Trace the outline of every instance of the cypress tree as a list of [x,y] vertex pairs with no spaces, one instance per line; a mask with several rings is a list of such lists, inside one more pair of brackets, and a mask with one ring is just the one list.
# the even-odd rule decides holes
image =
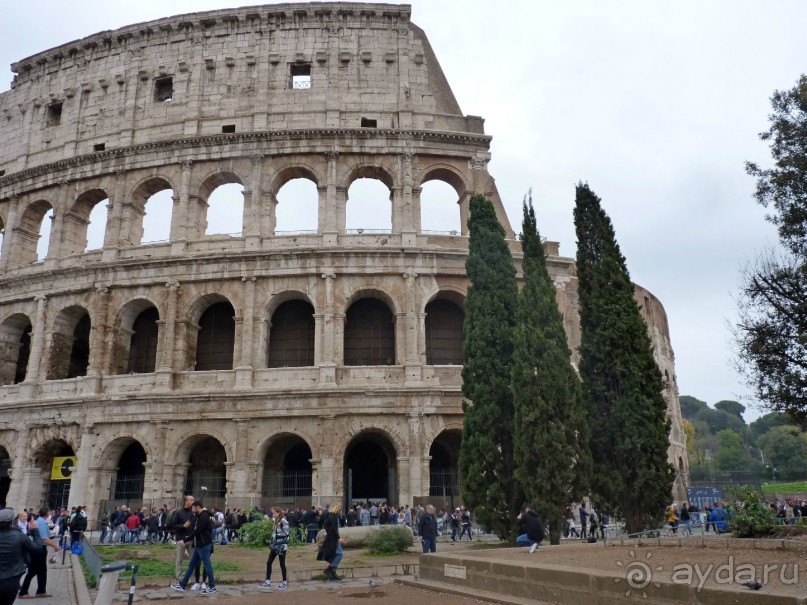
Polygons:
[[464,420],[460,459],[464,502],[476,515],[477,520],[505,540],[512,540],[514,524],[521,497],[514,478],[513,455],[513,399],[510,384],[517,291],[515,269],[503,228],[496,216],[492,203],[481,195],[474,195],[470,201],[469,231],[470,235],[466,269],[470,284],[465,304],[464,343],[465,362],[462,371],[463,393],[470,401],[463,402]]
[[592,475],[592,490],[605,508],[623,516],[629,533],[641,531],[647,522],[659,519],[670,500],[675,471],[667,460],[668,439],[670,423],[666,416],[663,379],[654,358],[648,330],[634,296],[634,290],[610,220],[601,207],[600,201],[587,184],[577,184],[574,217],[577,240],[577,266],[581,329],[580,372],[582,378],[584,406],[591,425],[589,441],[595,471]]
[[518,299],[512,382],[515,411],[514,429],[516,476],[528,500],[534,503],[548,530],[551,544],[558,544],[567,506],[585,496],[590,468],[590,455],[587,447],[585,419],[582,408],[580,379],[571,363],[571,355],[556,298],[556,291],[549,275],[530,195],[523,205],[522,243],[524,284]]

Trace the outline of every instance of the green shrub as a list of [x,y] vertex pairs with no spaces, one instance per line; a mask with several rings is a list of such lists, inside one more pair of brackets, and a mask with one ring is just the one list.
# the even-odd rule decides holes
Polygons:
[[246,523],[237,531],[242,544],[246,546],[257,547],[268,547],[274,523],[272,519],[263,519]]
[[776,521],[774,512],[756,491],[748,491],[741,495],[741,506],[734,510],[729,520],[729,529],[737,538],[745,538],[768,537],[776,531]]
[[406,552],[413,545],[413,536],[411,531],[406,527],[388,526],[372,531],[364,541],[364,545],[371,554],[398,554]]

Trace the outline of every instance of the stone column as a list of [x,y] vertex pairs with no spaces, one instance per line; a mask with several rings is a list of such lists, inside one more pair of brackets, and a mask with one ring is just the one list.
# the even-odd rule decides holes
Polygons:
[[334,310],[334,284],[336,275],[333,269],[327,269],[322,273],[322,278],[325,282],[325,288],[324,307],[320,323],[321,333],[320,341],[321,351],[316,354],[319,360],[320,375],[319,380],[320,386],[334,386],[336,381],[336,368],[337,364],[335,352],[335,340],[336,336]]
[[7,223],[3,225],[4,231],[2,246],[0,249],[0,271],[4,271],[7,268],[13,266],[10,261],[12,246],[12,236],[15,231],[15,227],[17,220],[17,209],[19,202],[19,197],[13,194],[9,200],[8,206]]
[[254,495],[250,489],[249,480],[248,458],[251,422],[247,420],[237,420],[235,424],[234,460],[229,460],[225,463],[227,476],[227,504],[248,500]]
[[64,235],[64,217],[66,213],[69,202],[69,192],[70,188],[68,183],[63,181],[59,183],[58,201],[54,207],[48,250],[45,260],[45,267],[49,268],[53,268],[57,267],[62,256],[63,250],[62,242]]
[[31,343],[31,347],[28,364],[28,369],[23,385],[28,385],[25,394],[21,388],[20,395],[29,398],[33,398],[36,387],[40,381],[39,377],[43,369],[43,365],[46,334],[46,320],[47,298],[45,294],[34,297],[37,302],[36,316],[32,328]]
[[76,456],[76,461],[77,467],[71,476],[71,482],[68,503],[68,507],[84,505],[98,504],[87,502],[90,471],[92,464],[93,447],[95,443],[96,437],[93,424],[85,424]]
[[96,377],[97,381],[95,393],[100,391],[100,377],[110,371],[107,361],[114,346],[114,342],[110,342],[111,326],[109,311],[111,293],[108,287],[101,285],[96,288],[92,304],[89,364],[87,374],[88,378]]
[[167,422],[156,422],[154,425],[154,435],[150,444],[151,458],[144,463],[145,468],[144,489],[143,498],[155,500],[164,498],[164,475],[166,467],[165,463],[166,451],[166,441],[168,426]]
[[260,247],[261,236],[266,235],[261,232],[261,219],[262,181],[263,155],[259,154],[254,154],[250,156],[252,169],[250,191],[244,190],[244,222],[242,228],[242,232],[243,236],[246,240],[246,249],[255,249]]
[[105,232],[104,243],[102,253],[102,260],[106,262],[116,260],[119,248],[123,246],[121,239],[121,233],[123,218],[123,211],[126,194],[126,187],[127,177],[125,172],[122,171],[115,174],[115,186],[114,191],[109,200],[108,211],[107,228]]
[[323,246],[335,246],[338,242],[338,234],[344,232],[344,197],[339,195],[338,189],[345,190],[338,187],[337,161],[339,156],[338,152],[333,151],[324,153],[327,161],[326,192],[323,216],[319,218],[320,231],[322,235]]
[[[428,467],[428,455],[424,474],[422,444],[422,420],[416,411],[412,411],[408,420],[410,450],[409,467],[409,480],[408,487],[409,491],[410,505],[412,502],[412,498],[418,496],[429,496],[428,479],[429,470]],[[425,477],[425,488],[424,485],[424,475]]]
[[190,222],[189,210],[190,206],[190,186],[192,166],[192,161],[186,160],[181,162],[181,181],[179,195],[174,194],[173,198],[174,202],[173,206],[170,233],[171,247],[172,253],[184,253],[186,241],[193,237],[193,226]]
[[466,192],[458,201],[460,214],[461,228],[461,235],[466,236],[469,234],[468,227],[470,198],[472,194],[470,192]]
[[173,386],[173,374],[175,367],[175,342],[177,327],[177,307],[180,288],[179,282],[172,281],[165,284],[166,290],[166,300],[164,321],[160,327],[158,338],[158,349],[160,353],[156,371],[158,375],[157,382],[161,386],[170,390]]
[[239,360],[236,370],[235,389],[251,389],[253,384],[253,376],[254,362],[252,358],[254,331],[255,300],[256,280],[255,276],[243,276],[242,281],[244,285],[244,306],[241,326]]
[[402,247],[408,247],[417,246],[417,236],[420,219],[419,197],[413,196],[413,166],[414,152],[406,151],[401,154],[401,172],[400,177],[401,187],[397,202],[400,206],[401,212],[401,220],[400,231],[402,235]]
[[7,506],[16,510],[20,510],[28,506],[27,495],[29,491],[29,462],[27,457],[29,440],[29,426],[21,422],[19,427],[15,429],[15,440],[13,451],[9,452],[12,466],[9,470],[11,481],[7,498]]
[[318,505],[325,504],[321,502],[321,498],[324,494],[323,489],[321,484],[322,480],[322,461],[319,459],[312,459],[310,460],[312,467],[312,503]]
[[403,273],[405,284],[403,301],[405,306],[403,319],[404,329],[395,331],[399,334],[403,333],[405,348],[404,363],[406,367],[405,374],[405,385],[422,385],[422,369],[418,353],[420,339],[417,308],[416,285],[417,274],[413,272]]

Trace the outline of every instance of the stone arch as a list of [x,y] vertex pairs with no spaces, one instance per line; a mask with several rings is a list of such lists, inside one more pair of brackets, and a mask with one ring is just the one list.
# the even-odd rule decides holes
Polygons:
[[93,466],[100,469],[102,473],[101,493],[108,494],[108,500],[114,500],[116,504],[126,504],[132,506],[138,506],[142,503],[145,480],[145,470],[144,463],[153,460],[151,449],[148,439],[142,439],[135,435],[118,432],[102,444],[98,444],[97,449],[99,453],[96,457]]
[[275,203],[270,210],[273,214],[273,234],[278,236],[318,232],[326,214],[326,198],[324,188],[319,185],[324,181],[311,167],[300,164],[296,164],[280,169],[271,181],[271,196]]
[[187,344],[189,366],[197,371],[220,370],[231,370],[234,364],[235,344],[235,321],[237,313],[230,299],[220,293],[211,293],[198,297],[188,308],[189,330]]
[[[345,183],[344,230],[348,233],[380,233],[394,231],[395,219],[394,197],[395,183],[394,172],[379,164],[367,163],[356,164],[348,173]],[[382,200],[379,186],[387,189],[387,199]],[[367,178],[368,182],[359,183]]]
[[306,179],[312,181],[318,188],[325,179],[316,169],[303,162],[294,161],[294,163],[278,170],[271,178],[269,186],[269,191],[275,199],[281,188],[291,180],[300,179]]
[[6,220],[4,216],[5,212],[0,212],[0,260],[3,256],[3,243],[6,236]]
[[428,451],[430,459],[429,464],[430,485],[429,496],[443,500],[440,505],[443,508],[452,507],[461,496],[461,479],[459,469],[459,459],[462,436],[462,429],[457,427],[451,428],[447,426],[431,440]]
[[[100,188],[94,188],[85,191],[78,196],[69,210],[65,213],[62,225],[63,232],[61,236],[62,246],[62,255],[67,256],[83,253],[88,248],[88,229],[91,215],[98,204],[109,199],[107,192]],[[103,243],[103,234],[100,239]]]
[[389,306],[393,314],[396,315],[400,312],[394,298],[390,292],[385,288],[380,287],[376,285],[360,287],[354,290],[347,298],[344,307],[344,313],[354,303],[358,300],[364,298],[375,298],[380,300]]
[[314,317],[315,308],[305,295],[289,298],[275,307],[268,321],[267,352],[267,366],[271,368],[286,367],[304,367],[313,366],[315,362],[315,336],[316,326]]
[[283,431],[274,434],[263,442],[259,449],[260,455],[259,459],[262,467],[261,495],[265,506],[279,505],[284,506],[306,506],[311,503],[313,470],[311,461],[314,457],[311,446],[312,440],[292,431]]
[[349,300],[345,311],[344,342],[343,356],[345,365],[396,365],[397,359],[396,340],[396,316],[394,304],[390,296],[382,291],[373,289],[356,292]]
[[14,231],[14,240],[13,245],[16,264],[25,265],[36,262],[38,258],[38,248],[43,222],[47,214],[53,210],[52,204],[43,198],[28,204],[21,214],[18,226]]
[[461,205],[466,198],[469,187],[464,174],[451,165],[445,164],[437,164],[429,166],[422,174],[420,182],[413,192],[413,202],[416,209],[417,231],[427,231],[457,235],[462,234],[462,212]]
[[[139,245],[144,242],[144,237],[151,239],[145,229],[144,220],[146,214],[146,205],[152,196],[170,189],[176,196],[177,189],[169,177],[159,174],[154,174],[141,179],[133,188],[130,195],[131,203],[128,207],[127,214],[124,218],[124,227],[121,233],[127,244],[133,246]],[[173,222],[173,210],[169,215],[170,219],[169,224]]]
[[227,489],[227,464],[233,461],[233,454],[225,438],[216,431],[205,428],[194,432],[186,436],[179,444],[174,460],[187,467],[183,477],[184,493],[190,493],[201,499],[208,508],[216,507],[223,508],[226,499]]
[[454,291],[448,290],[437,292],[426,304],[424,310],[424,336],[426,360],[426,365],[464,365],[464,305],[465,299]]
[[0,442],[0,508],[5,508],[7,505],[7,499],[11,484],[10,470],[12,466],[12,460],[10,454],[10,449],[5,444]]
[[396,181],[394,175],[394,171],[386,167],[370,161],[358,163],[348,169],[342,186],[347,189],[357,180],[363,178],[375,179],[380,181],[392,191],[396,185]]
[[421,172],[417,187],[422,187],[426,183],[433,180],[439,180],[447,183],[456,191],[457,195],[460,199],[470,191],[470,186],[465,174],[450,164],[438,163],[429,165]]
[[159,333],[159,327],[160,313],[158,305],[146,297],[138,296],[129,299],[121,305],[116,314],[113,326],[112,341],[111,370],[113,374],[153,372],[156,368],[157,348]]
[[382,428],[365,427],[353,434],[346,444],[342,455],[343,465],[345,498],[349,506],[358,500],[397,503],[398,499],[398,488],[397,465],[400,452],[405,451],[392,435]]
[[[68,441],[60,436],[52,436],[33,449],[31,454],[32,466],[40,471],[41,483],[39,501],[45,503],[52,509],[67,505],[72,481],[72,471],[65,469],[71,475],[65,479],[52,479],[52,472],[55,457],[61,457],[76,456],[76,450]],[[36,500],[36,496],[32,497]]]
[[63,309],[57,314],[52,326],[49,359],[46,375],[48,380],[54,380],[85,376],[89,367],[91,318],[88,310],[81,305],[75,304]]
[[[199,224],[201,232],[205,235],[235,234],[243,232],[244,207],[244,198],[243,193],[246,180],[236,172],[230,171],[217,171],[207,176],[202,182],[199,188],[199,203],[195,206],[191,205],[189,212],[205,213],[204,217],[188,217],[188,224]],[[212,200],[211,197],[218,197],[222,192],[220,188],[229,185],[238,185],[242,188],[239,193],[230,187],[223,195],[222,199]],[[220,222],[224,222],[225,228],[213,225]],[[232,220],[232,216],[238,216],[237,222]],[[234,199],[237,195],[239,199]]]
[[28,315],[21,313],[14,313],[0,323],[0,385],[16,384],[24,381],[26,376],[31,344],[32,323]]

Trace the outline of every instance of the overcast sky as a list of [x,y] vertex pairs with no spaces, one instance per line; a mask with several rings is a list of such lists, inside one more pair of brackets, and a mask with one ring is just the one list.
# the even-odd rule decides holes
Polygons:
[[[754,181],[743,172],[745,159],[769,164],[769,152],[756,135],[767,127],[770,94],[776,89],[790,88],[805,69],[807,2],[709,1],[564,1],[531,0],[498,2],[412,1],[412,21],[425,30],[464,113],[485,117],[487,133],[493,136],[491,170],[515,231],[520,229],[521,199],[532,187],[542,236],[561,242],[561,255],[574,256],[575,239],[572,215],[575,182],[585,180],[600,197],[613,222],[633,280],[655,293],[665,306],[669,320],[680,391],[712,403],[725,398],[756,404],[732,365],[729,326],[736,318],[734,298],[742,266],[763,248],[776,245],[776,235],[752,197]],[[176,14],[266,2],[214,0],[118,0],[106,4],[91,0],[40,0],[28,3],[0,0],[0,90],[7,90],[12,76],[8,65],[32,54],[101,31]]]

